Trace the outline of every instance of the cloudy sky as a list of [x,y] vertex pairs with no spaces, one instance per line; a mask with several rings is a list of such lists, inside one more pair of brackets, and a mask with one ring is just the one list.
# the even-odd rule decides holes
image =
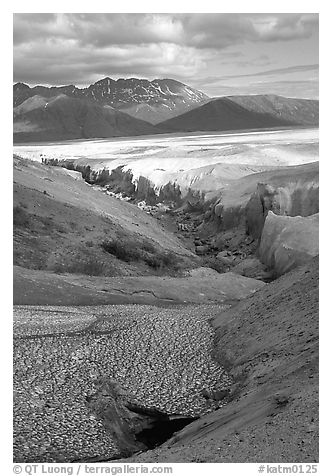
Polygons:
[[86,86],[106,76],[116,79],[121,77],[158,78],[174,78],[203,91],[210,96],[235,94],[274,93],[294,97],[318,98],[318,14],[270,14],[221,14],[149,14],[87,13],[81,14],[21,13],[14,15],[14,82],[22,81],[31,85],[41,84],[54,85],[74,84],[78,86]]

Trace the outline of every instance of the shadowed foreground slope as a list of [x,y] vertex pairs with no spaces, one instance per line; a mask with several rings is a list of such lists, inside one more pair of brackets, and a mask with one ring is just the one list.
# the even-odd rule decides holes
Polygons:
[[265,287],[230,310],[222,313],[213,321],[216,328],[215,353],[216,358],[229,366],[229,370],[235,381],[230,402],[224,407],[191,424],[158,449],[136,456],[132,461],[171,462],[318,462],[318,258],[314,258],[308,265],[293,271]]
[[29,269],[46,270],[58,273],[71,273],[109,276],[124,275],[139,275],[172,272],[177,273],[198,259],[183,246],[179,240],[165,229],[153,218],[135,206],[108,196],[87,185],[79,175],[61,168],[48,166],[16,158],[14,164],[14,264]]

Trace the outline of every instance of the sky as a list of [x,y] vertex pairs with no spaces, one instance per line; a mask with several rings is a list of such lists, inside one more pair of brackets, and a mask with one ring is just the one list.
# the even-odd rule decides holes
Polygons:
[[14,18],[14,82],[23,82],[29,84],[62,85],[69,84],[84,87],[106,76],[114,79],[134,77],[152,80],[156,78],[173,78],[202,91],[212,97],[236,94],[278,94],[291,97],[318,98],[318,14],[310,13],[164,13],[62,13],[15,13]]

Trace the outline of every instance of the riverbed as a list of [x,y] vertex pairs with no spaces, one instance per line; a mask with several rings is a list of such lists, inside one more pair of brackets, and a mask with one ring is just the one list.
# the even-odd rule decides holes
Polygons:
[[231,382],[225,371],[212,358],[214,331],[208,322],[225,307],[221,305],[175,306],[167,309],[143,305],[121,305],[117,306],[78,307],[20,306],[14,307],[14,461],[19,462],[66,462],[99,456],[100,460],[114,457],[119,451],[116,442],[99,417],[92,411],[87,402],[98,390],[99,381],[107,380],[117,382],[130,398],[132,403],[171,414],[195,417],[205,414],[218,407],[220,403],[207,401],[202,392],[222,389],[228,386]]

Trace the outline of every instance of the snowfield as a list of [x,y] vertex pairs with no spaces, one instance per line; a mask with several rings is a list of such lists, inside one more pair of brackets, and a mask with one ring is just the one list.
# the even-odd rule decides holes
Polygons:
[[143,175],[151,179],[157,187],[171,180],[177,181],[184,186],[208,176],[218,177],[223,175],[226,167],[228,179],[278,166],[297,165],[317,161],[319,157],[318,142],[318,129],[295,129],[252,132],[218,133],[208,133],[168,134],[140,137],[69,141],[35,144],[26,144],[14,145],[14,153],[24,158],[41,161],[40,157],[77,160],[82,163],[89,163],[93,169],[107,168],[113,169],[121,165],[132,170],[135,178]]

